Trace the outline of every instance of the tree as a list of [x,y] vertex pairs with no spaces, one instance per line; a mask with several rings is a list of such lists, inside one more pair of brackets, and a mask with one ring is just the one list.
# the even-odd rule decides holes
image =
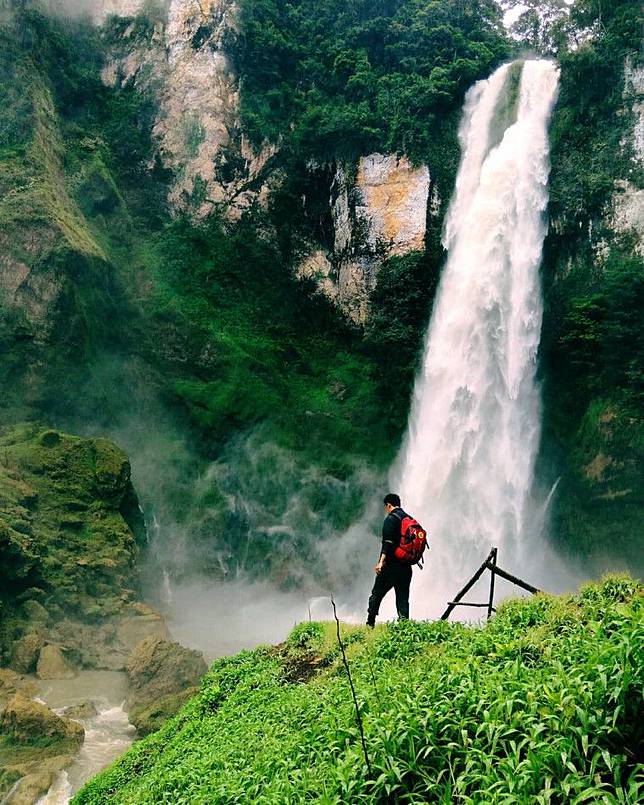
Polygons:
[[572,0],[503,0],[502,7],[505,12],[518,11],[519,15],[511,25],[510,32],[513,37],[538,53],[546,55],[554,55],[564,48],[577,45],[582,33],[572,20],[571,13]]

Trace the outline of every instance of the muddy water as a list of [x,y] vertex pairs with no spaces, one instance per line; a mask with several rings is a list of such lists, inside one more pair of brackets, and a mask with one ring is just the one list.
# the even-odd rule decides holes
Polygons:
[[39,800],[37,805],[65,805],[86,781],[125,752],[135,738],[135,729],[129,722],[123,706],[127,690],[126,675],[119,672],[87,671],[78,674],[74,679],[39,681],[38,697],[58,713],[69,707],[91,702],[96,712],[85,717],[73,718],[82,724],[85,730],[85,740],[78,754],[71,765],[58,776],[48,793]]

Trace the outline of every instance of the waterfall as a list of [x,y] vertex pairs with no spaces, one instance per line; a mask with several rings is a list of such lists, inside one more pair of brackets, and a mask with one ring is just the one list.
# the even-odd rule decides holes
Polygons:
[[392,475],[392,488],[399,490],[405,507],[429,529],[431,547],[427,569],[414,575],[414,617],[436,616],[449,598],[482,561],[492,545],[499,546],[500,563],[519,570],[529,551],[527,544],[533,529],[528,507],[540,434],[540,398],[535,376],[542,315],[539,269],[544,235],[549,167],[548,124],[556,96],[559,68],[547,59],[504,64],[487,80],[478,82],[467,94],[459,136],[462,155],[454,193],[446,218],[443,241],[448,253],[427,335],[421,369],[416,381],[407,433]]

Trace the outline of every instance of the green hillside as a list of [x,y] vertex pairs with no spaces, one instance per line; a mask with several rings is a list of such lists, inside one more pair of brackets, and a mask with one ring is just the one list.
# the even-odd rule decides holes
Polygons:
[[559,598],[540,595],[531,600],[508,601],[484,628],[444,623],[403,622],[367,631],[365,627],[341,627],[362,720],[371,773],[367,770],[347,679],[335,638],[335,624],[305,623],[295,628],[285,644],[217,660],[203,679],[200,694],[158,732],[136,744],[123,758],[84,787],[72,802],[77,805],[160,803],[430,802],[453,803],[637,803],[644,793],[644,708],[641,695],[644,678],[644,612],[641,586],[625,577],[613,577],[583,588],[577,597]]

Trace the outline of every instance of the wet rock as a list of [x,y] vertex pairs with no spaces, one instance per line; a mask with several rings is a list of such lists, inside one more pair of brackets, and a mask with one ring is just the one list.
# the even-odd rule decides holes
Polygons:
[[31,673],[35,671],[40,651],[44,642],[42,636],[36,632],[30,632],[13,643],[9,665],[14,671],[22,674],[27,673]]
[[133,708],[128,714],[129,719],[136,729],[140,737],[144,737],[159,729],[166,721],[177,713],[188,699],[197,694],[199,688],[197,686],[163,697],[146,707]]
[[[127,704],[132,723],[140,722],[144,730],[156,729],[167,718],[175,714],[188,696],[192,693],[199,680],[206,670],[206,664],[202,655],[198,652],[156,637],[148,637],[139,644],[129,657],[126,666],[129,685]],[[150,710],[151,705],[156,706]]]
[[3,805],[32,805],[51,788],[58,773],[72,763],[73,755],[66,754],[40,760],[27,765],[20,770],[28,770],[16,786],[6,798],[2,800]]
[[36,668],[36,674],[41,679],[68,679],[75,677],[75,672],[69,665],[65,659],[61,650],[58,646],[48,644],[41,649]]
[[44,744],[61,744],[68,753],[74,751],[80,747],[84,738],[84,731],[82,726],[76,722],[61,718],[43,704],[28,698],[19,692],[12,697],[7,704],[0,718],[0,731],[16,743],[23,744],[30,744],[36,742]]
[[118,641],[130,652],[136,648],[145,638],[157,638],[165,641],[169,636],[167,627],[161,615],[142,605],[138,605],[139,614],[123,618],[117,629],[116,636]]
[[84,739],[84,730],[80,724],[60,717],[42,704],[28,697],[36,692],[34,685],[15,673],[0,670],[0,683],[6,689],[18,686],[18,692],[11,696],[0,716],[0,733],[5,739],[0,756],[0,799],[4,805],[33,805],[52,785],[57,774],[71,763]]
[[96,716],[98,711],[93,701],[86,701],[81,703],[64,708],[62,715],[67,718],[74,719],[87,719]]
[[49,634],[51,641],[65,646],[68,659],[73,661],[77,667],[114,671],[123,671],[127,658],[136,646],[146,637],[153,636],[165,639],[169,637],[166,625],[161,615],[143,604],[134,603],[127,605],[126,615],[107,618],[102,622],[95,624],[89,624],[70,619],[61,620]]

